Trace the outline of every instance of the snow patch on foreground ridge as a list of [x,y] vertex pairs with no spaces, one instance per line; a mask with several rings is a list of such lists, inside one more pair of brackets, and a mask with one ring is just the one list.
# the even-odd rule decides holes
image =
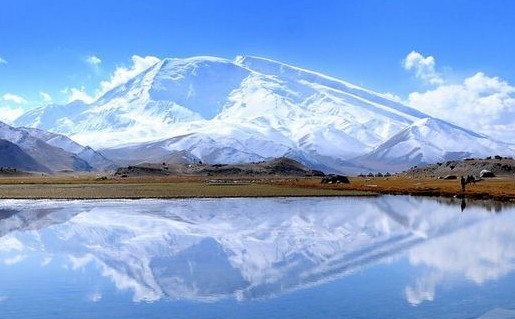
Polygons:
[[[183,59],[164,59],[132,79],[108,92],[90,105],[78,102],[62,106],[50,105],[29,111],[16,120],[16,125],[35,127],[67,135],[81,144],[102,148],[115,148],[128,159],[147,150],[153,153],[161,151],[163,157],[173,152],[186,151],[206,162],[230,163],[263,159],[288,155],[304,163],[328,170],[361,170],[360,161],[364,155],[368,167],[376,167],[386,157],[398,168],[448,157],[450,153],[458,156],[486,156],[495,154],[510,155],[515,153],[513,145],[501,143],[441,121],[442,125],[430,125],[429,116],[385,96],[338,79],[271,60],[257,57],[237,57],[234,61],[215,57],[194,57]],[[456,141],[452,146],[447,142]]]

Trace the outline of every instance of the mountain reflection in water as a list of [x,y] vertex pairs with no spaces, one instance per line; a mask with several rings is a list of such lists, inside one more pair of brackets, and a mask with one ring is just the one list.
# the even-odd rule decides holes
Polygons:
[[466,210],[461,214],[461,200],[438,200],[399,196],[385,196],[374,198],[235,199],[107,201],[40,201],[0,200],[0,259],[4,267],[16,267],[37,257],[41,268],[61,261],[66,268],[79,272],[91,266],[102,276],[110,279],[118,290],[130,292],[134,301],[155,301],[165,298],[212,302],[231,297],[241,301],[272,297],[346,277],[375,265],[394,263],[404,259],[417,275],[404,286],[405,303],[416,305],[434,300],[436,288],[450,278],[459,277],[475,285],[499,279],[513,272],[515,265],[515,208],[506,206],[501,214],[488,213],[485,207],[477,203],[467,203]]

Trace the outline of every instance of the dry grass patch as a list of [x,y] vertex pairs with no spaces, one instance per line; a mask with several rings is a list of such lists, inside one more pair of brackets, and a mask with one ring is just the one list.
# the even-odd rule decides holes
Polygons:
[[169,181],[163,182],[138,180],[137,183],[123,183],[119,181],[115,181],[96,183],[67,183],[63,182],[55,183],[30,183],[0,184],[0,198],[60,199],[91,199],[126,198],[132,199],[143,198],[181,198],[204,197],[208,198],[229,197],[293,197],[316,196],[349,196],[364,195],[360,192],[338,189],[325,189],[305,187],[291,187],[266,183],[232,184],[209,184],[205,182],[195,182],[187,181],[173,182]]
[[425,178],[421,178],[399,177],[395,176],[386,178],[351,178],[351,184],[320,184],[320,180],[310,179],[295,181],[290,181],[283,183],[286,185],[302,187],[315,187],[323,189],[335,189],[377,192],[387,194],[400,194],[453,197],[453,196],[475,198],[479,198],[503,200],[515,200],[515,178],[507,177],[502,177],[486,179],[475,184],[468,184],[464,193],[461,192],[460,180],[448,180]]

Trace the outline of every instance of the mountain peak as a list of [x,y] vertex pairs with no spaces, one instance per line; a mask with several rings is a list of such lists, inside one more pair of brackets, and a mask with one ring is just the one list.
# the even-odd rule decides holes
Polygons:
[[283,63],[279,61],[267,58],[255,56],[238,55],[234,60],[234,63],[241,65],[246,66],[259,63],[284,66],[294,67],[294,66]]
[[224,58],[220,57],[204,55],[205,56],[192,56],[184,58],[170,57],[162,59],[161,62],[165,62],[168,63],[172,62],[191,63],[207,62],[216,63],[230,63],[234,62],[229,59]]

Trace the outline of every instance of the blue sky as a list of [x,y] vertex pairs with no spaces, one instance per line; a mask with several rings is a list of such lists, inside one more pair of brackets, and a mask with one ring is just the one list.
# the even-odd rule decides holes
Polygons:
[[[24,98],[23,103],[17,103],[9,98],[0,101],[4,106],[29,108],[45,102],[40,92],[48,93],[54,102],[66,102],[71,92],[65,88],[81,88],[91,96],[98,89],[100,81],[109,79],[116,68],[122,65],[131,66],[131,56],[182,57],[198,55],[211,55],[232,58],[237,55],[254,55],[266,57],[329,74],[380,92],[390,92],[404,99],[412,92],[434,89],[434,84],[417,75],[417,69],[404,67],[405,58],[412,50],[420,53],[423,58],[434,56],[434,72],[445,78],[445,84],[460,83],[480,71],[490,77],[498,77],[508,83],[515,83],[515,45],[513,41],[515,33],[515,1],[442,0],[428,1],[299,0],[293,1],[264,0],[244,1],[215,0],[211,1],[134,0],[130,1],[98,0],[87,1],[3,0],[0,7],[0,97],[9,94]],[[98,57],[102,62],[97,64],[87,63],[87,59],[92,56]]]

